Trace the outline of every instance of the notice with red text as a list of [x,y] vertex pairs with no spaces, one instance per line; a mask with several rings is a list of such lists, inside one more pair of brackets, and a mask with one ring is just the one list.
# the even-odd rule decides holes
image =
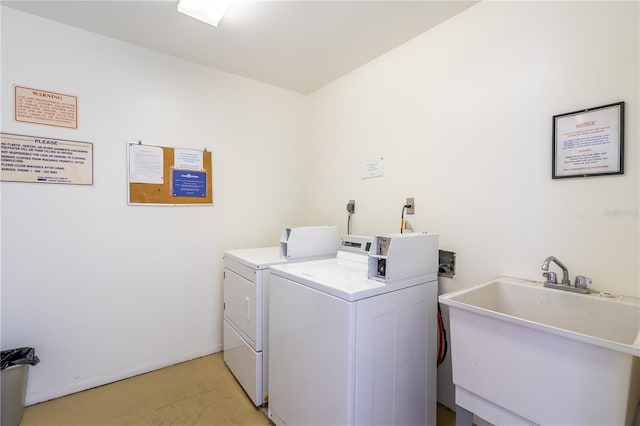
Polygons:
[[78,101],[76,96],[68,95],[36,89],[18,86],[14,86],[14,117],[16,121],[21,122],[77,129],[78,127]]
[[555,166],[556,176],[596,174],[618,172],[620,167],[619,160],[619,108],[612,107],[595,111],[578,113],[574,115],[559,117],[556,122],[555,135],[556,139],[555,148],[556,161]]

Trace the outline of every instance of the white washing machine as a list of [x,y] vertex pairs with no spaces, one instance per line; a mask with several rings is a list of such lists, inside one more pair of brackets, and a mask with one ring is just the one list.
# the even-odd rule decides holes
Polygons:
[[[386,237],[385,248],[373,241],[370,256],[364,246],[359,254],[340,247],[337,258],[274,266],[271,270],[270,286],[269,371],[269,417],[277,425],[436,425],[437,288],[438,236],[434,234],[403,234]],[[385,274],[392,271],[391,279]]]
[[279,246],[225,251],[223,259],[224,269],[223,292],[224,307],[223,338],[224,361],[255,405],[260,407],[268,400],[268,296],[269,268],[275,264],[289,263],[316,258],[335,257],[338,245],[338,231],[336,226],[311,227],[284,228]]

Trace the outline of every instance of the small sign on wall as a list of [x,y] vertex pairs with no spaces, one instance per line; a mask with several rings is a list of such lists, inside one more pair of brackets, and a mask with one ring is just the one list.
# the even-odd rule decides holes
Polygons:
[[206,197],[207,193],[207,175],[205,171],[199,171],[172,169],[172,192],[174,197]]
[[15,85],[14,88],[14,117],[16,121],[28,123],[54,126],[74,129],[78,129],[78,98],[75,96]]
[[17,135],[1,133],[0,137],[1,149],[0,154],[1,166],[0,181],[92,185],[93,181],[93,143],[72,141],[50,138]]
[[366,160],[361,162],[360,167],[360,176],[362,179],[374,177],[383,177],[383,158],[375,158],[377,159]]

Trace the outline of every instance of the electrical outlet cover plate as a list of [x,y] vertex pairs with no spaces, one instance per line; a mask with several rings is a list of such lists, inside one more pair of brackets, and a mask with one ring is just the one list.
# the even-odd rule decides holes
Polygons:
[[405,203],[406,205],[410,205],[411,207],[406,208],[405,213],[409,215],[410,214],[415,214],[415,205],[414,198],[407,198]]

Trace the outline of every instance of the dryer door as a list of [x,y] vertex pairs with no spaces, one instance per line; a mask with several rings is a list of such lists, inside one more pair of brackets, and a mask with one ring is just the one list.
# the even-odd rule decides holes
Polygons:
[[225,269],[224,288],[224,304],[225,302],[224,316],[242,337],[246,339],[253,349],[257,351],[262,351],[261,347],[257,348],[256,341],[257,328],[256,321],[256,286],[254,282],[248,280],[229,269]]

